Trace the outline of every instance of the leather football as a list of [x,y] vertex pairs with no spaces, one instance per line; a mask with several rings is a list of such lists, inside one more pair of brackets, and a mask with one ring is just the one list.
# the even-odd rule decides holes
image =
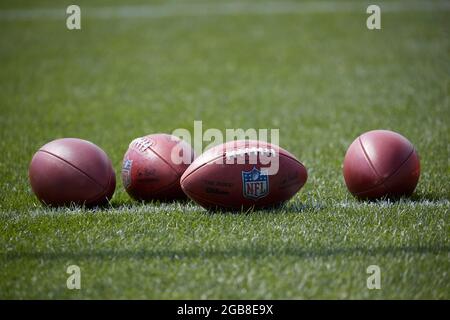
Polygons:
[[419,179],[420,173],[420,164],[419,157],[415,148],[409,140],[397,133],[386,130],[373,130],[365,133],[361,135],[351,144],[346,153],[343,166],[343,175],[348,189],[354,196],[364,199],[375,199],[385,197],[397,198],[403,196],[410,196],[415,189]]

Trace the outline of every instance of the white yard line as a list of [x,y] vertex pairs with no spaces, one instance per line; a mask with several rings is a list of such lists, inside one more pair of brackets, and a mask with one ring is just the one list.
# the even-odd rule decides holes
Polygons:
[[[343,12],[359,12],[365,15],[367,6],[372,3],[380,5],[382,12],[395,12],[450,11],[450,1],[424,1],[392,1],[388,2],[372,1],[323,1],[293,2],[280,1],[262,2],[226,2],[179,4],[173,3],[157,5],[148,5],[93,7],[81,7],[83,17],[97,19],[130,18],[158,18],[192,16],[242,15],[269,15],[292,14],[334,13]],[[12,9],[0,10],[0,20],[32,20],[63,19],[67,16],[65,12],[66,7],[59,8],[45,8]]]
[[393,206],[403,206],[415,208],[421,208],[426,207],[433,208],[446,207],[450,206],[450,201],[446,199],[440,200],[426,200],[410,201],[406,200],[397,202],[393,201],[362,202],[352,202],[342,201],[333,205],[344,208],[357,208],[370,207],[385,208]]
[[[306,212],[310,208],[317,208],[314,210],[325,210],[333,208],[361,209],[368,208],[387,209],[391,207],[410,208],[414,208],[418,209],[425,208],[445,208],[447,211],[450,207],[450,201],[446,199],[440,200],[416,200],[418,201],[405,200],[397,202],[389,201],[368,202],[346,201],[338,201],[324,202],[316,201],[304,203]],[[142,214],[152,214],[164,212],[169,214],[172,211],[180,211],[186,213],[193,213],[204,210],[197,206],[191,203],[176,203],[174,204],[162,204],[159,206],[154,206],[150,204],[144,205],[134,205],[130,204],[114,208],[105,208],[100,212],[110,214],[121,214],[125,213]],[[50,210],[43,207],[39,207],[33,210],[24,212],[13,211],[5,212],[0,212],[0,215],[7,216],[16,220],[27,219],[31,217],[48,216],[73,215],[86,214],[82,208],[74,209],[56,209]],[[94,210],[91,214],[95,214]]]

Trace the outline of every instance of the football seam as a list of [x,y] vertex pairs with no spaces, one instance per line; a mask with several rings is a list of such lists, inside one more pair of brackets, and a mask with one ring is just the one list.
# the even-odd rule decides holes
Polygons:
[[[369,192],[377,188],[382,185],[386,190],[388,190],[387,186],[385,184],[388,180],[394,176],[403,166],[411,157],[415,150],[414,146],[406,159],[401,163],[397,169],[392,172],[394,173],[392,173],[381,182],[370,188],[364,191],[362,191],[354,194],[358,195],[364,193]],[[378,177],[382,178],[379,176],[378,176]]]
[[[154,150],[151,147],[147,148],[149,150],[164,163],[175,173],[176,177],[171,183],[153,191],[151,192],[156,196],[157,196],[161,193],[171,188],[178,183],[179,185],[180,183],[180,179],[182,175],[179,174],[165,159]],[[133,148],[133,150],[139,153],[140,153],[140,151]],[[129,187],[124,187],[127,192],[128,192]],[[138,197],[137,200],[145,200],[143,199]]]
[[103,192],[108,188],[106,186],[106,188],[99,183],[97,181],[82,170],[63,158],[52,153],[48,151],[42,149],[38,151],[45,153],[54,157],[67,164],[81,173],[87,177],[91,180],[98,186],[102,189],[102,193]]
[[407,158],[400,164],[398,168],[391,173],[384,181],[385,182],[386,182],[398,172],[411,157],[415,150],[413,147]]
[[303,164],[302,162],[301,162],[294,156],[291,157],[290,155],[286,154],[279,153],[281,157],[282,154],[283,156],[296,162],[299,164],[306,170],[306,168]]
[[[188,177],[201,168],[210,163],[222,157],[223,158],[227,156],[224,154],[222,154],[204,163],[200,166],[196,168],[187,175],[181,180],[180,179],[180,183],[183,183]],[[292,157],[285,154],[279,153],[280,156],[283,156],[296,162],[300,165],[307,171],[306,167],[297,159]]]
[[[107,187],[104,190],[94,197],[93,197],[85,202],[86,203],[94,203],[101,199],[103,197],[107,198],[106,197],[106,192],[107,192],[113,177],[114,173],[114,171],[113,170],[110,174],[108,181]],[[112,198],[114,194],[114,189],[112,196],[111,194],[111,198],[107,199],[108,201],[109,202]]]
[[173,170],[178,178],[178,181],[181,177],[181,176],[172,165],[163,158],[160,154],[150,147],[148,149],[152,151],[152,153],[153,153],[167,165]]
[[371,161],[365,149],[361,140],[361,137],[358,137],[359,142],[364,155],[366,160],[375,174],[381,181],[377,186],[380,184],[382,184],[383,179],[378,173]]
[[358,196],[365,193],[370,192],[380,187],[383,187],[386,191],[387,193],[387,189],[385,185],[383,184],[385,183],[380,183],[376,185],[375,186],[370,188],[366,190],[355,193],[353,194],[357,196]]
[[181,184],[190,176],[195,172],[202,168],[203,167],[218,159],[222,157],[222,158],[226,156],[222,154],[222,155],[217,156],[214,158],[204,163],[200,166],[199,166],[190,172],[189,173],[188,175],[184,176],[182,180],[180,180],[180,184]]

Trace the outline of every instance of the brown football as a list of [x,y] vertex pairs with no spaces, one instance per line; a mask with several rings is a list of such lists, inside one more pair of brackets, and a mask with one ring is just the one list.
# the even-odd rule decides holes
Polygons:
[[360,136],[350,145],[345,156],[343,167],[343,173],[346,185],[349,191],[358,198],[373,199],[384,197],[390,197],[394,198],[402,196],[408,196],[412,194],[418,182],[420,174],[420,164],[418,155],[412,143],[400,134],[386,130],[375,130],[364,133]]
[[184,141],[172,135],[164,134],[153,134],[133,140],[124,156],[122,170],[122,178],[123,184],[128,194],[133,198],[139,200],[171,200],[185,198],[185,196],[181,189],[179,181],[181,176],[193,160],[195,156],[194,152],[190,145]]
[[41,147],[35,154],[32,159],[29,169],[29,177],[31,185],[33,191],[40,201],[47,205],[54,206],[60,206],[72,204],[91,206],[99,205],[107,203],[114,193],[116,181],[114,171],[110,160],[104,151],[94,144],[85,140],[73,138],[65,138],[52,141]]
[[288,200],[296,194],[305,183],[307,179],[307,170],[293,155],[276,145],[261,141],[249,140],[240,140],[226,143],[209,149],[193,162],[183,175],[181,179],[181,185],[185,193],[192,199],[202,206],[208,209],[244,210],[252,208],[262,208],[276,206]]

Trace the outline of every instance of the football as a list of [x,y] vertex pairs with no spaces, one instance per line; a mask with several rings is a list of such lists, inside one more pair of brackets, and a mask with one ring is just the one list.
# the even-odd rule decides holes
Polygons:
[[420,174],[420,164],[418,155],[412,143],[400,134],[391,131],[383,130],[373,130],[365,133],[361,135],[351,144],[346,153],[343,166],[343,175],[348,189],[354,196],[364,199],[375,199],[383,197],[397,198],[403,196],[408,196],[412,194],[418,182]]
[[131,142],[127,151],[124,156],[122,170],[122,182],[128,194],[133,198],[137,200],[171,200],[185,198],[185,195],[181,189],[180,184],[180,177],[192,162],[195,156],[194,151],[190,145],[184,141],[172,135],[164,134],[155,134],[137,138]]
[[183,175],[181,179],[181,186],[184,192],[193,200],[207,209],[244,210],[254,208],[262,208],[276,206],[288,200],[297,193],[307,180],[307,171],[303,164],[287,151],[275,145],[266,142],[250,140],[240,140],[226,143],[209,149],[193,162]]
[[70,204],[92,206],[106,204],[113,194],[115,189],[116,183],[115,175],[111,161],[103,150],[94,144],[85,140],[73,138],[65,138],[52,141],[41,147],[33,156],[29,169],[29,178],[32,189],[39,200],[43,203],[50,206],[61,206]]

